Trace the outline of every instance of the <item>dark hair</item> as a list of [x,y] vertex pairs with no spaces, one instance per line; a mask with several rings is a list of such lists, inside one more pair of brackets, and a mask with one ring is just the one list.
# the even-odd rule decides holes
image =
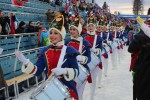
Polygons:
[[29,21],[29,27],[30,25],[30,24],[34,21]]
[[19,28],[20,28],[27,23],[23,22],[25,21],[21,21],[19,24]]

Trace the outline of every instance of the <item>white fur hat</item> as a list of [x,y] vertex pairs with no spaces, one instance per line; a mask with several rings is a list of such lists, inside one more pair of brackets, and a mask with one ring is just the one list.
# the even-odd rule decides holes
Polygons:
[[88,20],[87,26],[89,26],[90,24],[94,24],[92,25],[96,26],[96,21],[94,15],[93,15],[89,17]]
[[63,15],[59,15],[61,16],[57,16],[52,22],[52,26],[49,30],[50,33],[51,30],[55,30],[60,33],[63,39],[65,39],[66,34],[66,30],[64,26],[64,19]]
[[73,26],[74,27],[78,30],[79,34],[80,35],[82,31],[82,26],[80,22],[79,17],[75,17],[74,19],[70,24],[69,29]]

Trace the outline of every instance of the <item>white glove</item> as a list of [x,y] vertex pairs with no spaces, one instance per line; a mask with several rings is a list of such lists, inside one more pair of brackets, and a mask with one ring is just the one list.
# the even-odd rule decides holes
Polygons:
[[25,59],[27,58],[22,54],[23,53],[17,50],[16,49],[14,53],[18,59],[19,60],[22,62],[23,62],[24,66],[25,65],[29,63],[29,59]]
[[92,47],[91,51],[95,53],[97,55],[99,55],[101,52],[102,51],[98,48],[94,49]]
[[112,41],[107,41],[108,45],[111,45],[112,43]]
[[92,52],[96,52],[96,49],[95,48],[91,48],[90,51]]
[[120,42],[122,42],[122,39],[119,39]]
[[67,69],[65,68],[53,68],[51,71],[57,76],[67,74]]
[[2,54],[3,50],[4,49],[0,48],[0,54]]
[[115,42],[119,42],[119,40],[118,39],[114,39]]
[[86,57],[81,55],[78,55],[76,58],[78,62],[80,62],[82,64],[86,63]]

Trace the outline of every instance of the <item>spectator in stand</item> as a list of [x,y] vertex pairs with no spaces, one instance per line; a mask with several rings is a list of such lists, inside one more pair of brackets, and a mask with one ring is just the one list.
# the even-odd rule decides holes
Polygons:
[[40,21],[37,21],[35,29],[37,33],[38,32],[39,32],[41,28],[42,28],[41,23]]
[[61,5],[62,0],[55,0],[55,4],[58,6],[62,6]]
[[35,29],[38,33],[37,32],[38,36],[38,45],[41,46],[40,40],[41,36],[42,30],[41,22],[39,21],[37,21]]
[[33,21],[29,21],[29,23],[27,27],[27,33],[36,32],[37,32],[36,27],[35,29],[34,22]]
[[[12,23],[14,23],[16,19],[16,18],[14,14],[15,13],[11,13],[10,15],[11,19],[11,21],[8,16],[4,16],[4,13],[1,9],[0,12],[0,23],[2,27],[2,31],[1,32],[2,35],[6,35],[10,33],[12,29],[13,30],[14,29],[15,30],[13,26],[11,29],[10,24],[11,23],[11,25],[15,25],[13,24]],[[14,33],[13,32],[13,34],[14,34]]]
[[21,33],[25,33],[26,31],[26,23],[23,21],[22,20],[19,24],[18,28],[16,30],[16,34]]
[[54,16],[54,12],[50,9],[47,9],[49,10],[45,13],[47,17],[47,20],[51,22],[53,20]]

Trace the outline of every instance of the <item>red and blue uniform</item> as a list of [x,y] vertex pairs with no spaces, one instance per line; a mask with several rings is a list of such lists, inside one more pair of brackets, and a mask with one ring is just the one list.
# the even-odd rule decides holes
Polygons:
[[[86,34],[82,36],[84,37],[83,38],[86,40],[93,46],[95,35],[92,35]],[[102,50],[102,43],[103,39],[99,36],[97,36],[96,44],[96,48],[98,48]]]
[[[102,43],[103,39],[99,36],[97,36],[96,44],[96,48],[98,48],[102,50],[100,51],[105,50],[105,54],[102,55],[106,57],[107,59],[108,57],[108,55],[105,49],[103,48]],[[86,40],[93,46],[94,40],[95,39],[95,35],[92,35],[86,34],[82,36],[84,37],[83,38]],[[99,66],[101,70],[102,68],[102,66],[100,62]],[[99,55],[98,57],[101,59]]]
[[[83,39],[83,46],[82,46],[82,52],[84,52],[84,53],[81,55],[86,56],[88,59],[87,62],[85,64],[82,64],[87,70],[90,71],[89,66],[87,65],[91,61],[91,52],[90,52],[91,44],[86,40]],[[74,47],[76,50],[79,50],[79,46],[80,46],[80,41],[74,39],[68,39],[65,41],[65,45]],[[84,51],[85,51],[85,52]]]
[[[40,75],[43,71],[45,72],[47,76],[50,76],[51,72],[52,74],[51,70],[57,66],[58,62],[61,52],[61,50],[63,46],[46,46],[48,47],[44,47],[38,54],[38,59],[36,64],[37,68],[37,70],[35,74],[36,76]],[[77,69],[79,73],[79,71],[78,66],[76,58],[77,55],[79,55],[79,52],[72,47],[68,46],[67,45],[66,53],[64,57],[64,59],[67,59],[66,62],[65,61],[61,67],[62,68],[70,68]],[[76,99],[78,99],[78,97],[75,84],[74,80],[69,81],[69,82],[64,79],[64,77],[58,79],[69,88],[71,96],[75,98]]]
[[[122,32],[117,31],[116,34],[116,38],[123,41],[123,34],[120,33]],[[123,49],[123,45],[121,41],[120,42],[121,45],[119,46],[119,50],[120,48]]]

